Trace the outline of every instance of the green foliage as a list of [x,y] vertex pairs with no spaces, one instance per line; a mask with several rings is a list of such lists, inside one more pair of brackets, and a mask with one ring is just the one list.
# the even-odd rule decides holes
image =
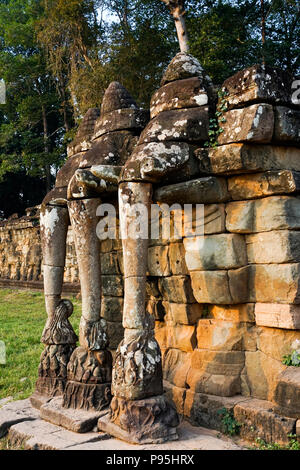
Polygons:
[[[42,6],[40,1],[22,0],[10,0],[0,3],[0,77],[6,81],[7,95],[6,105],[0,105],[0,183],[13,173],[22,174],[45,181],[43,192],[40,193],[40,203],[43,196],[50,187],[55,173],[66,157],[66,150],[62,137],[62,131],[63,123],[59,98],[56,91],[55,80],[48,72],[44,53],[37,45],[36,34],[35,30],[37,18],[41,15]],[[4,186],[0,184],[0,198],[1,202],[5,200]],[[2,206],[0,210],[6,214],[6,208]]]
[[224,114],[227,110],[227,106],[225,96],[226,98],[227,93],[220,89],[218,92],[218,105],[216,113],[214,118],[210,118],[209,123],[209,129],[208,133],[209,139],[204,145],[204,147],[210,147],[214,148],[214,147],[218,146],[218,138],[220,134],[225,130],[219,125],[227,121],[224,116]]
[[300,367],[300,340],[296,339],[291,345],[291,354],[290,354],[283,356],[283,358],[282,362],[287,366],[289,366]]
[[0,185],[0,193],[6,196],[1,200],[0,215],[0,220],[9,216],[14,213],[23,214],[26,208],[40,204],[41,200],[41,194],[46,193],[46,188],[45,181],[39,178],[28,175],[24,171],[12,172],[6,173],[4,181]]
[[231,436],[238,435],[240,431],[241,424],[238,423],[235,419],[232,411],[229,410],[224,407],[217,412],[222,418],[221,422],[222,420],[223,431],[224,433]]
[[266,443],[263,439],[259,438],[255,439],[258,446],[253,449],[260,450],[300,450],[300,443],[297,438],[297,436],[293,434],[288,434],[289,439],[289,443],[286,445],[281,445],[275,442],[276,443]]
[[266,22],[266,41],[262,46],[261,33],[261,17],[260,2],[248,0],[234,1],[214,1],[210,2],[191,0],[189,6],[187,20],[191,51],[200,61],[216,84],[220,84],[227,78],[237,71],[260,62],[264,59],[267,64],[280,67],[287,70],[296,75],[299,73],[300,61],[299,51],[300,47],[300,9],[298,0],[265,0]]
[[300,355],[297,351],[293,351],[291,354],[285,355],[283,357],[282,363],[287,366],[291,366],[300,367]]
[[230,5],[234,2],[213,2],[213,6],[200,15],[195,12],[193,16],[187,18],[187,24],[190,37],[190,41],[191,53],[200,60],[201,63],[216,84],[222,84],[223,81],[235,72],[257,61],[257,40],[251,33],[253,26],[249,17],[249,10],[241,4]]
[[5,450],[24,450],[24,444],[20,442],[21,443],[15,444],[11,444],[11,442],[9,440],[8,436],[4,437],[5,438],[0,439],[0,451]]

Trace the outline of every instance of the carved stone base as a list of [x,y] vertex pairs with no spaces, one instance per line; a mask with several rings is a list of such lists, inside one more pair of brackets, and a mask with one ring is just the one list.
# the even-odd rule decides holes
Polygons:
[[[67,365],[72,354],[75,348],[75,344],[64,344],[60,345],[46,345],[41,355],[38,373],[39,376],[36,383],[36,387],[35,391],[37,394],[38,399],[33,399],[37,404],[32,406],[39,405],[39,401],[45,402],[49,398],[63,395],[66,383],[67,383]],[[46,400],[44,400],[39,396],[44,396]]]
[[66,379],[55,378],[51,377],[40,377],[37,379],[36,386],[36,391],[43,395],[50,397],[54,397],[63,395],[66,383]]
[[112,400],[109,413],[98,420],[98,429],[107,433],[115,437],[131,443],[142,444],[157,444],[178,439],[176,427],[179,425],[179,418],[176,411],[169,403],[164,395],[160,395],[155,397],[134,401],[126,400],[116,397]]
[[63,397],[63,408],[71,408],[84,410],[89,411],[101,411],[110,404],[111,400],[111,383],[92,384],[69,381],[68,380]]
[[51,398],[55,397],[62,396],[67,382],[66,379],[57,378],[51,377],[39,377],[36,382],[36,388],[34,394],[30,398],[31,403],[34,408],[40,409],[41,406],[49,401]]
[[62,407],[62,397],[58,397],[50,400],[49,402],[40,407],[40,417],[44,420],[58,426],[61,426],[73,432],[80,433],[84,433],[92,431],[97,424],[98,419],[103,415],[107,413],[107,411],[98,412],[74,409],[67,409]]
[[30,396],[29,400],[33,408],[35,408],[39,410],[44,404],[48,403],[51,399],[51,397],[43,395],[36,391]]
[[67,372],[68,381],[77,382],[97,384],[110,383],[112,379],[112,354],[107,350],[95,350],[91,351],[79,346],[73,352],[68,363]]

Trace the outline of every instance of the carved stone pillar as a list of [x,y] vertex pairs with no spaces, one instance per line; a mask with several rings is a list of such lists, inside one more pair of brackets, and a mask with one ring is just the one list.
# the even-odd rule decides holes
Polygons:
[[169,405],[163,393],[163,386],[161,356],[160,348],[154,336],[154,319],[145,310],[146,279],[148,252],[148,211],[151,199],[152,185],[148,183],[132,182],[121,184],[119,188],[119,201],[120,223],[123,248],[125,287],[123,322],[125,333],[124,338],[118,348],[113,370],[112,389],[113,397],[110,408],[109,417],[99,419],[98,426],[100,430],[104,430],[115,436],[130,442],[139,443],[158,443],[178,438],[176,430],[178,423],[178,417],[176,411]]
[[44,289],[46,309],[48,318],[53,316],[56,308],[60,301],[62,289],[66,252],[66,243],[68,228],[70,222],[67,207],[63,206],[42,205],[40,213],[40,224],[43,259],[43,267]]
[[67,378],[67,364],[76,346],[77,337],[68,319],[73,311],[72,303],[68,300],[61,300],[66,251],[66,241],[69,223],[68,207],[42,204],[40,220],[43,260],[44,286],[46,310],[48,318],[43,333],[41,341],[45,344],[45,348],[41,356],[35,393],[31,397],[31,404],[38,408],[52,397],[62,395],[64,391]]
[[55,310],[54,314],[47,321],[42,337],[42,342],[46,345],[41,357],[38,372],[39,377],[36,383],[36,390],[31,398],[31,402],[35,407],[40,408],[40,406],[51,398],[63,395],[67,379],[67,365],[71,355],[76,347],[77,337],[71,325],[68,320],[73,311],[73,304],[68,300],[61,300]]
[[112,357],[110,352],[106,349],[108,344],[106,321],[100,318],[101,296],[101,276],[100,253],[100,243],[96,233],[96,229],[99,218],[95,215],[101,199],[83,199],[68,202],[70,216],[74,237],[81,285],[82,301],[82,315],[80,323],[80,346],[73,352],[68,365],[68,379],[63,398],[63,407],[99,411],[110,404],[111,396],[111,383]]

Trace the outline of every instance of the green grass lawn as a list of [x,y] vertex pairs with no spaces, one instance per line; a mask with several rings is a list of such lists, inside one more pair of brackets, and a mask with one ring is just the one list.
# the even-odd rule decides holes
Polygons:
[[[43,294],[39,292],[35,292],[18,290],[0,289],[0,340],[4,341],[6,346],[6,365],[0,365],[0,399],[8,396],[12,396],[14,400],[27,398],[33,392],[37,375],[40,355],[43,349],[43,345],[40,342],[41,335],[46,321],[46,314]],[[69,297],[74,305],[74,312],[70,320],[77,334],[80,318],[81,302],[73,297]]]

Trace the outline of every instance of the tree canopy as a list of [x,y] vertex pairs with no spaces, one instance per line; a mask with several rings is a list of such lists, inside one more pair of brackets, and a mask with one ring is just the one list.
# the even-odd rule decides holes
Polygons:
[[[54,182],[56,173],[65,160],[67,143],[72,137],[81,118],[88,108],[100,106],[103,94],[110,81],[119,80],[142,106],[148,107],[151,96],[159,84],[164,69],[179,49],[174,21],[165,4],[171,2],[160,0],[0,0],[0,78],[5,80],[7,91],[6,104],[0,105],[0,217],[6,217],[17,211],[23,212],[26,205],[38,204]],[[231,1],[186,0],[185,4],[189,51],[199,59],[216,85],[221,85],[224,80],[237,71],[253,64],[263,62],[288,70],[296,76],[300,70],[300,8],[298,0],[251,0]],[[16,192],[14,205],[9,188]]]

